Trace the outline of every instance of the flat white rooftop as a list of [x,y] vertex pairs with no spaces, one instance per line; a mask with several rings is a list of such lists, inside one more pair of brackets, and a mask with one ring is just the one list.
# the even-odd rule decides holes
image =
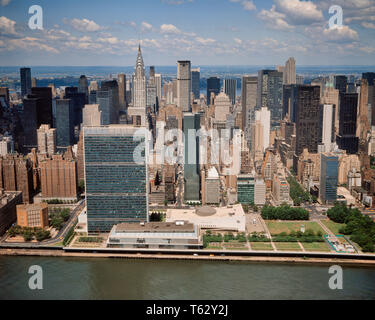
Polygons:
[[202,207],[195,209],[168,209],[166,215],[166,222],[181,221],[179,220],[187,221],[205,229],[212,229],[231,230],[241,232],[245,232],[246,228],[246,220],[242,205],[238,204],[238,205],[223,207]]

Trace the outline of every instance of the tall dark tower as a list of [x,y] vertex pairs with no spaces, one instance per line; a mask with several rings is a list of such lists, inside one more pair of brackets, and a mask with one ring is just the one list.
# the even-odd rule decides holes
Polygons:
[[118,84],[116,80],[112,80],[108,81],[102,82],[101,86],[101,90],[104,91],[110,91],[111,93],[112,98],[112,102],[110,110],[110,123],[113,124],[118,124],[119,122],[119,93]]
[[78,91],[80,93],[84,93],[86,98],[86,104],[88,101],[88,92],[89,94],[88,87],[88,81],[85,75],[81,75],[80,80],[79,78]]
[[65,94],[64,99],[69,99],[72,101],[74,118],[74,125],[76,126],[80,126],[83,120],[82,111],[86,103],[86,94],[83,92],[79,92],[79,88],[75,87],[69,87],[65,88]]
[[216,77],[211,77],[207,79],[207,105],[211,104],[210,103],[211,92],[212,93],[214,93],[216,97],[220,92],[220,79]]
[[273,70],[261,70],[258,72],[257,101],[257,105],[256,109],[258,110],[263,107],[267,107],[271,112],[271,122],[272,126],[279,126],[282,119],[283,107],[283,103],[282,99],[283,95],[283,73]]
[[21,88],[21,96],[23,97],[26,95],[31,93],[32,82],[31,77],[31,69],[29,68],[21,68],[20,70]]
[[39,87],[35,88],[35,87],[31,89],[31,91],[33,96],[39,99],[37,110],[37,116],[38,120],[37,127],[39,128],[41,124],[48,124],[52,127],[53,126],[52,103],[52,89],[49,87]]
[[338,145],[340,149],[345,150],[350,154],[357,154],[358,150],[359,139],[356,137],[357,121],[358,97],[358,93],[340,93],[339,102],[339,133],[336,140]]
[[30,95],[23,98],[23,127],[25,139],[24,143],[24,147],[29,150],[37,145],[37,129],[39,128],[38,123],[38,105],[40,104],[40,100],[34,96]]
[[313,86],[301,85],[297,87],[296,106],[296,154],[299,156],[306,147],[310,153],[318,153],[318,146],[321,141],[321,135],[322,127],[320,119],[321,110],[320,99],[320,86]]
[[346,93],[346,91],[348,80],[346,76],[342,75],[338,75],[334,77],[335,83],[335,89],[339,90],[340,93]]

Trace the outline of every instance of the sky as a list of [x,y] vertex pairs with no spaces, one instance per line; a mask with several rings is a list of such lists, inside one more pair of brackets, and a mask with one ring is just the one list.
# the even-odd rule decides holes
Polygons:
[[[0,66],[130,66],[135,65],[138,43],[141,43],[145,65],[175,65],[177,60],[191,60],[194,66],[205,65],[282,65],[291,56],[295,57],[298,65],[375,65],[375,0],[172,0],[37,0],[33,1],[21,0],[0,0]],[[40,6],[43,11],[43,30],[33,30],[29,28],[29,7],[34,4]],[[341,6],[343,14],[343,26],[329,27],[330,14],[328,9],[333,5]]]

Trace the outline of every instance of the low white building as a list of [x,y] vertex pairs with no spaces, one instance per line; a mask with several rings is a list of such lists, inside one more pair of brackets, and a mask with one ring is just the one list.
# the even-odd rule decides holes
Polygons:
[[171,222],[184,220],[194,224],[203,229],[209,229],[230,231],[239,232],[246,232],[246,220],[245,213],[243,210],[242,205],[238,204],[231,206],[214,208],[212,207],[202,207],[195,209],[168,209],[166,215],[166,221]]
[[155,249],[197,249],[202,248],[203,244],[200,238],[198,227],[191,223],[187,223],[186,221],[176,221],[174,222],[153,222],[136,224],[138,223],[124,223],[113,226],[108,238],[107,243],[107,248],[132,248]]

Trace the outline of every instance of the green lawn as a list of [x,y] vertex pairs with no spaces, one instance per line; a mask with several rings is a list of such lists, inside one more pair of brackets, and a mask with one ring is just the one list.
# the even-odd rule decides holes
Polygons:
[[272,247],[271,243],[263,242],[252,242],[250,243],[252,250],[261,251],[273,251],[273,247]]
[[346,224],[342,224],[334,222],[330,220],[322,220],[322,223],[336,235],[337,235],[341,234],[339,232],[340,228],[344,227],[345,225]]
[[302,243],[302,244],[306,251],[327,252],[331,251],[330,250],[328,246],[325,242],[315,242],[313,243]]
[[284,251],[302,251],[302,250],[298,243],[294,242],[289,242],[285,243],[278,242],[280,243],[275,242],[275,247],[276,245],[277,250]]
[[309,229],[314,231],[315,232],[321,231],[324,235],[324,231],[321,227],[317,222],[309,221],[298,222],[280,221],[282,222],[268,220],[266,221],[265,221],[268,228],[271,234],[272,235],[279,234],[283,232],[289,233],[292,231],[300,231],[302,225],[305,225],[305,230]]

